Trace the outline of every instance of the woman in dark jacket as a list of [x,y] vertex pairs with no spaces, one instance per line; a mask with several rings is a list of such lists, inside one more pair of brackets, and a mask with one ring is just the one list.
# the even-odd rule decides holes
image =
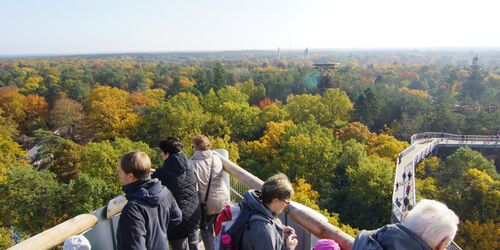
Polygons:
[[169,137],[160,142],[159,146],[162,151],[164,162],[163,167],[158,169],[153,173],[152,178],[158,178],[164,186],[166,186],[172,193],[178,205],[182,212],[182,222],[178,225],[168,229],[168,238],[171,243],[174,250],[196,250],[199,242],[200,209],[197,191],[197,179],[192,166],[185,155],[182,151],[183,145],[179,139],[174,137]]

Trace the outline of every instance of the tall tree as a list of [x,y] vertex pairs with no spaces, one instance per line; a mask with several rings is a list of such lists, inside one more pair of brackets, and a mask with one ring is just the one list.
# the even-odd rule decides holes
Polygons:
[[485,81],[487,74],[481,67],[478,62],[479,60],[477,56],[473,58],[472,63],[468,70],[469,75],[464,84],[462,91],[462,95],[465,99],[465,97],[471,97],[474,101],[478,101],[485,94],[487,90],[487,85],[486,87]]

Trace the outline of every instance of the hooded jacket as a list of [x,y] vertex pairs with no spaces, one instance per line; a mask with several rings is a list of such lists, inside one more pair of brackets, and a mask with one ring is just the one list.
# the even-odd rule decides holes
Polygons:
[[379,229],[371,231],[362,230],[356,238],[352,249],[355,250],[433,250],[430,246],[426,244],[423,240],[401,224],[393,224],[387,225]]
[[220,157],[214,154],[211,150],[205,151],[195,151],[189,161],[193,164],[196,176],[198,180],[198,197],[200,202],[204,203],[210,177],[210,170],[212,167],[212,180],[211,180],[209,193],[207,201],[207,215],[216,215],[223,209],[225,205],[229,204],[228,189],[223,179],[223,166]]
[[168,236],[169,240],[175,240],[185,238],[199,228],[200,218],[200,209],[197,191],[197,180],[192,166],[182,151],[181,151],[169,156],[164,162],[163,167],[159,168],[152,174],[152,178],[158,178],[164,186],[166,186],[172,193],[178,205],[182,212],[182,221],[179,225],[168,229]]
[[277,216],[276,218],[271,211],[263,205],[259,197],[259,193],[254,190],[244,193],[244,202],[246,202],[255,213],[255,214],[251,216],[248,222],[247,227],[243,235],[241,245],[241,249],[246,250],[258,250],[262,249],[271,250],[276,250],[289,249],[284,242],[283,225]]
[[170,191],[166,188],[156,179],[148,179],[146,180],[140,180],[123,186],[122,188],[128,201],[122,210],[118,223],[117,234],[117,249],[168,249],[167,229],[181,222],[182,216],[181,211],[178,206]]

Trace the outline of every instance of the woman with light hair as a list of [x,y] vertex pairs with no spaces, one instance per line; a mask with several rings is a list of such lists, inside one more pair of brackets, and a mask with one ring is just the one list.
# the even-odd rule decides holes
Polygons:
[[195,174],[198,180],[198,196],[202,209],[200,228],[203,242],[206,250],[210,250],[214,239],[214,222],[219,212],[223,209],[225,205],[229,204],[229,190],[223,179],[223,166],[221,160],[218,155],[212,153],[210,140],[206,136],[200,135],[196,135],[192,139],[193,156],[189,159],[194,167]]
[[391,224],[373,231],[367,231],[363,230],[356,238],[352,250],[383,250],[410,249],[435,250],[444,250],[453,240],[457,231],[459,220],[456,214],[443,203],[433,200],[429,200],[423,199],[409,212],[405,216],[403,224]]

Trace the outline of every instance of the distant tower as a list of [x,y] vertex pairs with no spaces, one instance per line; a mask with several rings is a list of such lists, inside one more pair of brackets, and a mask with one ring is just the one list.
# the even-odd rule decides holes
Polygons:
[[325,89],[331,88],[338,87],[338,83],[334,81],[333,76],[335,72],[339,67],[341,63],[314,63],[313,66],[320,74],[320,82],[318,86],[318,87],[322,93]]
[[304,52],[304,58],[310,57],[309,56],[309,51],[307,47],[306,48]]
[[278,61],[280,58],[280,47],[278,47],[277,55]]

